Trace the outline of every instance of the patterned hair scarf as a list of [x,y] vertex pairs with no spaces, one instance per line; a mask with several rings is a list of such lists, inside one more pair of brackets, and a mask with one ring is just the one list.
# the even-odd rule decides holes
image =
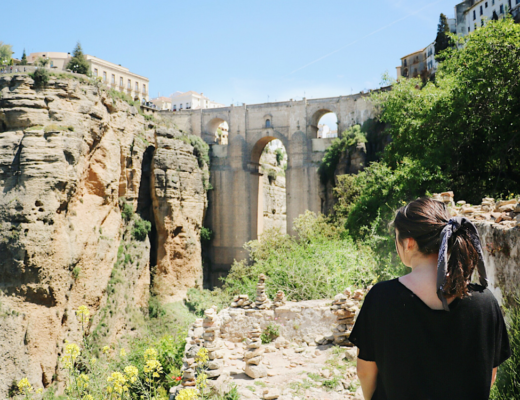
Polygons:
[[446,281],[448,257],[448,242],[451,236],[463,227],[467,230],[470,240],[477,252],[479,260],[477,266],[480,284],[484,287],[488,287],[488,282],[483,255],[479,234],[474,224],[466,218],[462,217],[455,217],[450,219],[446,226],[443,229],[441,233],[441,244],[438,257],[437,276],[437,294],[443,305],[444,311],[450,311],[447,301],[444,295],[444,286]]

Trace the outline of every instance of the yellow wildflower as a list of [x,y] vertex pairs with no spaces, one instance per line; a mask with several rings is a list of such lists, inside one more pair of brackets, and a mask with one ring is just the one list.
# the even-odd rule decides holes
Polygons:
[[124,358],[125,356],[126,358],[126,352],[124,348],[121,348],[120,353],[120,357]]
[[28,380],[27,378],[24,378],[20,380],[17,385],[20,392],[24,394],[31,393],[33,390],[32,386]]
[[77,386],[81,389],[86,389],[88,388],[89,376],[83,373],[79,375],[79,376],[77,379]]
[[205,373],[201,373],[197,376],[196,383],[198,388],[202,389],[206,388],[206,384],[207,376]]
[[94,357],[90,359],[90,361],[91,365],[95,365],[97,361],[97,358]]
[[196,400],[198,396],[197,394],[197,390],[195,389],[182,389],[178,394],[176,398],[176,400]]
[[155,349],[151,348],[150,348],[146,350],[144,354],[145,361],[151,360],[155,360],[157,357],[157,352]]
[[161,363],[157,360],[153,359],[146,361],[144,368],[144,372],[147,373],[158,373],[162,372],[162,368]]
[[135,366],[130,365],[126,367],[125,367],[124,371],[128,380],[132,383],[132,384],[136,382],[139,371]]
[[108,354],[110,350],[109,346],[105,346],[102,348],[102,352],[105,354]]
[[79,321],[86,324],[89,322],[90,312],[87,306],[85,305],[81,305],[76,312],[76,316]]
[[195,362],[203,365],[207,363],[209,359],[208,356],[208,351],[206,348],[202,347],[198,350],[198,351],[195,358]]
[[43,388],[38,388],[35,392],[36,394],[40,394],[43,393]]
[[84,396],[82,400],[94,400],[93,396],[88,394]]
[[62,360],[66,368],[72,368],[76,359],[80,354],[80,350],[78,346],[76,344],[70,343],[71,344],[66,344],[65,349],[65,356],[63,356]]
[[128,391],[128,387],[126,384],[127,380],[126,378],[122,373],[118,372],[113,372],[110,377],[107,378],[107,382],[112,384],[114,386],[108,386],[107,389],[110,394],[112,390],[119,394],[121,394],[124,392]]

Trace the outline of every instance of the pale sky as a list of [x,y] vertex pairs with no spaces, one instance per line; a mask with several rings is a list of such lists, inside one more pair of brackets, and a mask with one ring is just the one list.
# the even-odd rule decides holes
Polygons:
[[192,90],[203,93],[211,99],[226,104],[254,103],[345,95],[380,86],[382,74],[387,71],[393,76],[402,56],[425,47],[434,40],[440,13],[452,18],[456,1],[446,0],[328,0],[314,1],[302,0],[192,1],[162,0],[140,1],[131,0],[99,1],[28,0],[23,2],[7,1],[2,4],[3,18],[0,40],[12,45],[18,59],[25,47],[27,52],[54,51],[71,52],[79,39],[85,52],[127,67],[133,72],[149,77],[151,97]]

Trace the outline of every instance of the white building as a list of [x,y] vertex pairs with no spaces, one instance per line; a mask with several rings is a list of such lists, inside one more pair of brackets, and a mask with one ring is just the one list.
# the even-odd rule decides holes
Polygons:
[[162,96],[164,97],[159,97],[151,99],[150,102],[154,104],[157,109],[162,110],[172,110],[172,102],[171,98]]
[[472,32],[485,25],[487,21],[500,18],[504,18],[510,10],[517,7],[520,3],[520,0],[467,0],[461,3],[460,3],[455,6],[456,21],[456,31],[459,36],[464,36]]
[[331,130],[329,126],[326,124],[320,124],[319,123],[318,128],[317,138],[335,138],[339,135],[337,135],[337,130]]
[[214,108],[225,107],[223,104],[212,101],[201,93],[200,94],[194,91],[190,91],[186,92],[175,92],[170,96],[172,105],[173,112],[184,109],[195,109]]
[[437,69],[438,64],[435,58],[435,41],[431,43],[431,44],[427,46],[425,50],[426,56],[426,67],[431,76],[432,75],[435,74]]

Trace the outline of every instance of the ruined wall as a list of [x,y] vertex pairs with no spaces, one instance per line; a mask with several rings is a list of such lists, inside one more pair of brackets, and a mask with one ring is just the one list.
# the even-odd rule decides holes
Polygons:
[[[136,309],[146,306],[149,293],[151,256],[158,251],[157,244],[145,240],[131,246],[134,219],[124,222],[121,215],[122,197],[135,209],[138,203],[164,198],[164,194],[142,179],[143,165],[150,167],[155,145],[154,124],[140,115],[135,107],[110,97],[102,87],[77,80],[60,80],[52,75],[46,89],[37,89],[29,76],[21,74],[0,78],[0,243],[0,287],[2,291],[0,337],[0,397],[4,398],[9,384],[26,376],[36,387],[49,385],[60,371],[57,367],[57,359],[62,354],[64,339],[77,342],[81,339],[80,327],[74,312],[80,305],[87,305],[93,315],[92,332],[107,340],[114,340],[133,327],[128,319],[120,314],[127,307]],[[184,160],[191,168],[198,163],[191,146],[181,143]],[[200,191],[201,182],[189,181],[180,173],[178,183],[183,197],[192,185]],[[171,218],[174,209],[158,206],[154,219],[159,222]],[[193,213],[189,223],[198,228],[202,223],[202,213]],[[117,282],[124,282],[116,297],[110,295]],[[101,321],[108,322],[106,329],[100,330],[95,326]],[[109,305],[116,315],[108,320],[106,314]],[[205,208],[205,195],[200,195],[200,208]],[[176,220],[177,226],[184,228],[186,221]],[[167,195],[175,198],[174,188]]]

